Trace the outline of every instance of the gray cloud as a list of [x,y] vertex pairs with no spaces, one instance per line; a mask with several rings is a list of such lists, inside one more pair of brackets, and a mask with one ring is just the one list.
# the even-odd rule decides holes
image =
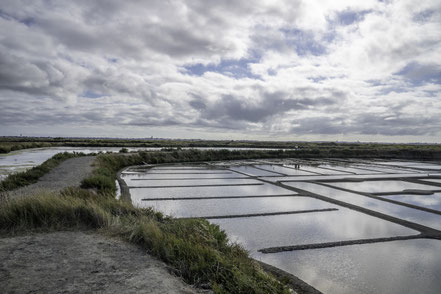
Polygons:
[[[90,126],[103,129],[110,135],[121,128],[133,128],[143,135],[143,128],[161,130],[168,134],[181,134],[181,130],[209,133],[263,136],[270,134],[278,138],[293,138],[320,139],[322,135],[343,135],[349,140],[362,136],[405,137],[413,136],[418,140],[439,141],[441,118],[441,80],[440,76],[441,44],[441,18],[439,1],[426,1],[415,8],[409,0],[387,3],[355,3],[349,6],[327,3],[314,6],[314,1],[242,1],[224,0],[208,3],[202,0],[194,1],[85,1],[17,1],[5,1],[0,6],[0,121],[4,135],[11,129],[40,126],[63,125],[71,129],[80,124],[86,133]],[[198,67],[206,70],[195,73]]]

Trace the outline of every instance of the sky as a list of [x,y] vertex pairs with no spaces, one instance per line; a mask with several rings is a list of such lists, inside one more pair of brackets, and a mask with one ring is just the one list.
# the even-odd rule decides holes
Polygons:
[[409,142],[441,142],[441,0],[362,1],[290,0],[212,0],[151,1],[89,0],[1,0],[0,5],[0,135],[53,136],[195,138],[214,139]]

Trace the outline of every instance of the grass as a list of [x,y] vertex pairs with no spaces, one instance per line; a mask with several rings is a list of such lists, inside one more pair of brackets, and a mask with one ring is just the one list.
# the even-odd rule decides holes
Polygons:
[[0,192],[9,191],[21,187],[37,182],[40,177],[47,173],[62,162],[70,158],[81,156],[85,155],[82,153],[71,153],[66,152],[62,153],[58,153],[40,165],[32,168],[26,171],[12,174],[7,177],[7,178],[0,182]]
[[15,200],[8,200],[0,205],[0,233],[5,234],[14,234],[35,231],[45,231],[79,229],[95,229],[102,233],[121,238],[144,248],[151,254],[166,262],[175,269],[175,273],[189,283],[198,286],[209,285],[215,293],[289,293],[288,288],[262,270],[256,262],[249,258],[247,252],[238,245],[229,243],[226,235],[218,226],[201,219],[178,219],[166,218],[151,209],[142,209],[133,207],[130,203],[115,199],[113,194],[106,191],[95,192],[91,190],[77,189],[68,189],[59,194],[45,193]]

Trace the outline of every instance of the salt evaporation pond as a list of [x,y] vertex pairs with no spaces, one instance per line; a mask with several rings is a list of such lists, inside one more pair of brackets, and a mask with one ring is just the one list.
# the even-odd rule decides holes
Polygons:
[[252,217],[248,218],[226,219],[220,219],[210,220],[225,230],[231,239],[244,245],[246,249],[250,251],[252,255],[256,253],[258,249],[272,247],[308,244],[362,239],[412,235],[418,234],[418,232],[408,228],[361,213],[331,204],[325,207],[338,207],[338,211],[321,212],[286,215]]
[[182,180],[183,179],[173,179],[157,181],[148,181],[136,179],[129,179],[125,178],[126,183],[130,187],[136,186],[137,187],[149,187],[153,186],[157,187],[159,186],[163,187],[172,186],[203,186],[214,185],[212,186],[219,185],[240,185],[257,184],[261,185],[262,182],[252,179],[241,179],[243,178],[235,179],[194,179],[190,180],[186,179]]
[[[213,166],[170,166],[131,168],[122,176],[129,185],[140,187],[130,189],[132,202],[139,207],[152,207],[165,214],[177,217],[206,217],[226,231],[231,241],[240,243],[256,259],[281,269],[303,280],[324,293],[438,293],[441,286],[441,241],[434,239],[422,239],[422,236],[439,238],[441,234],[441,215],[432,211],[440,209],[441,192],[430,193],[441,190],[438,179],[432,179],[441,175],[429,171],[404,169],[388,162],[346,161],[341,164],[312,161],[310,166],[306,160],[287,159],[261,162],[251,161],[217,163]],[[406,166],[421,165],[417,162],[405,162]],[[423,190],[427,195],[415,195],[416,190]],[[377,193],[368,197],[359,193]],[[199,186],[209,184],[219,186]],[[414,205],[414,209],[404,205]],[[431,213],[422,209],[432,209]]]
[[372,244],[368,244],[319,249],[284,252],[273,254],[260,254],[255,258],[282,269],[295,275],[324,293],[335,294],[387,294],[410,293],[438,294],[441,288],[441,241],[435,240],[420,239],[416,240],[397,241]]
[[430,195],[422,195],[404,194],[392,195],[384,196],[384,198],[389,199],[396,201],[413,205],[430,209],[437,210],[441,212],[441,193],[437,192],[439,193],[434,193]]
[[254,199],[251,202],[249,198],[199,199],[201,200],[177,200],[145,201],[143,204],[147,206],[151,206],[157,210],[174,217],[201,217],[235,215],[259,214],[283,212],[335,208],[335,206],[319,200],[307,197],[297,196],[268,196]]
[[406,190],[424,190],[428,191],[433,190],[441,190],[441,188],[439,187],[414,183],[404,181],[392,180],[387,181],[373,181],[351,182],[337,182],[329,183],[329,185],[346,189],[350,190],[354,190],[360,192],[372,193],[391,192],[400,192]]
[[300,182],[285,183],[292,187],[304,190],[347,203],[370,209],[371,210],[398,218],[423,225],[441,231],[441,216],[434,214],[403,206],[383,201],[380,199],[375,199],[358,194],[343,191],[316,184]]

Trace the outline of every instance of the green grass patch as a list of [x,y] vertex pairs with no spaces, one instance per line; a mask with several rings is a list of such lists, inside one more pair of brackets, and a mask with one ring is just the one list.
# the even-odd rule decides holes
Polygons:
[[31,184],[37,182],[40,177],[47,173],[62,162],[70,158],[81,156],[85,155],[82,153],[71,153],[66,152],[62,153],[58,153],[40,165],[37,166],[23,172],[15,173],[8,176],[7,178],[0,182],[0,192],[8,191]]
[[115,199],[111,193],[107,192],[96,193],[91,190],[77,189],[68,189],[59,194],[45,193],[29,197],[3,202],[0,206],[0,232],[4,234],[14,234],[32,231],[42,231],[84,229],[96,229],[102,233],[121,238],[144,248],[151,254],[166,262],[175,269],[175,274],[181,277],[187,282],[196,286],[209,285],[217,293],[289,293],[288,289],[273,277],[262,270],[256,262],[249,258],[247,252],[238,245],[230,244],[226,235],[218,226],[201,219],[178,219],[166,218],[150,209],[142,209],[133,207],[130,203]]

